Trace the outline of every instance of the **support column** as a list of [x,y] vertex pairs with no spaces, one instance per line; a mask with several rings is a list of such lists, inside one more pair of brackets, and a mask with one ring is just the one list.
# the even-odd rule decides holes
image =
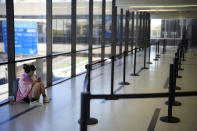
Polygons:
[[16,78],[15,64],[14,60],[15,62],[15,43],[14,26],[14,4],[13,0],[6,0],[6,16],[7,20],[6,18],[7,26],[7,47],[8,63],[9,61],[8,68],[8,80],[9,92],[9,96],[13,96],[13,82]]
[[[101,60],[104,60],[105,56],[105,24],[106,10],[105,12],[106,8],[106,0],[102,0],[102,28],[101,43]],[[104,64],[103,62],[102,65]]]
[[138,42],[139,46],[140,48],[142,44],[142,43],[141,39],[142,41],[142,12],[139,12],[139,18],[138,16],[139,20],[139,29],[138,27],[139,31],[138,29],[139,33],[138,41],[139,43]]
[[112,44],[111,51],[111,55],[114,56],[116,55],[116,27],[117,29],[116,24],[117,18],[116,17],[117,11],[117,7],[114,5],[116,4],[116,0],[112,0]]
[[89,41],[89,45],[88,60],[88,64],[92,64],[92,52],[93,38],[93,0],[89,0],[89,39],[88,43]]
[[71,44],[71,77],[75,77],[76,75],[76,0],[72,0],[71,15],[72,20],[70,21],[72,21],[71,24],[71,35],[72,33],[71,37],[71,41],[72,39]]
[[120,46],[119,51],[121,55],[122,52],[122,47],[123,43],[122,45],[123,41],[123,9],[121,9],[120,20]]
[[136,15],[136,33],[135,31],[136,35],[136,45],[138,48],[139,44],[139,12],[137,12]]
[[126,17],[125,28],[125,47],[126,55],[128,55],[128,49],[129,35],[129,12],[127,9],[126,13]]
[[132,23],[131,27],[132,25],[131,30],[131,49],[133,49],[134,41],[134,12],[131,13],[131,19]]
[[52,86],[52,76],[53,78],[52,73],[53,75],[52,70],[52,56],[51,58],[52,52],[52,0],[46,0],[46,22],[47,20],[46,24],[47,22],[46,29],[46,45],[47,43],[46,49],[47,53],[46,51],[47,56],[51,56],[46,58],[47,64],[47,77],[46,75],[47,79],[47,87]]

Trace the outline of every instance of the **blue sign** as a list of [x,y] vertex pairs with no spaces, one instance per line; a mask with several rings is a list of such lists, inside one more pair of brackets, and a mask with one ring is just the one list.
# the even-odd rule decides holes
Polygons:
[[[37,55],[38,53],[37,45],[38,41],[37,34],[37,26],[36,22],[16,22],[14,23],[15,29],[14,27],[15,33],[15,54],[26,55]],[[5,51],[6,54],[7,52],[7,25],[5,21],[2,22],[3,30],[3,36]]]
[[[106,18],[105,23],[106,21],[105,35],[106,38],[111,38],[112,36],[112,16],[106,16]],[[117,23],[117,30],[116,35],[118,38],[116,39],[119,39],[120,34],[120,30],[119,30],[118,26],[120,26],[119,20],[120,18],[121,17],[117,16],[117,20],[118,18]]]
[[106,21],[105,19],[106,24],[105,35],[106,38],[111,38],[112,36],[112,16],[106,16]]

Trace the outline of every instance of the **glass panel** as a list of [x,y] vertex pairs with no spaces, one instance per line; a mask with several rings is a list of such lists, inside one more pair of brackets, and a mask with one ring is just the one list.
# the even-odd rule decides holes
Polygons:
[[122,52],[126,51],[125,50],[125,15],[126,11],[124,9],[123,12],[123,33],[122,40],[123,38],[122,45]]
[[105,58],[107,58],[111,57],[111,46],[107,46],[109,47],[105,47]]
[[122,8],[117,8],[117,28],[116,41],[117,39],[116,53],[117,55],[122,52],[119,51],[120,45],[120,9]]
[[0,62],[7,61],[7,54],[6,52],[7,48],[5,47],[5,43],[3,42],[7,41],[6,35],[7,36],[5,28],[3,28],[3,23],[6,23],[6,6],[5,1],[3,2],[4,1],[0,1]]
[[77,23],[76,32],[77,38],[76,42],[77,40],[76,49],[77,51],[81,50],[88,49],[88,35],[89,25],[88,27],[89,23],[89,1],[81,0],[77,0]]
[[[14,11],[15,19],[14,17],[15,25],[15,49],[16,59],[20,59],[35,56],[46,55],[46,0],[33,1],[33,0],[30,1],[26,0],[21,1],[17,0],[14,0]],[[5,27],[6,25],[2,26]]]
[[93,5],[94,4],[93,8],[94,6],[93,11],[93,48],[96,47],[101,47],[101,41],[102,25],[102,0],[97,0],[99,1],[94,1]]
[[71,1],[64,1],[58,2],[57,0],[53,0],[53,18],[52,22],[53,28],[52,26],[53,34],[53,53],[68,52],[72,51],[71,50]]
[[93,53],[92,58],[93,62],[91,63],[97,62],[95,61],[100,61],[101,59],[101,48],[97,48],[99,49],[93,49]]
[[88,65],[88,51],[83,51],[81,52],[77,52],[76,57],[76,74],[82,73],[82,72],[86,71],[85,66],[87,63]]
[[7,65],[2,65],[4,66],[0,66],[0,103],[3,103],[1,102],[5,100],[8,99],[8,76]]
[[53,82],[55,82],[62,79],[69,78],[71,75],[71,56],[69,55],[60,55],[62,56],[53,57],[53,67],[52,65],[53,69]]
[[[53,34],[53,53],[71,52],[71,1],[61,1],[53,0],[53,18],[52,22],[53,28],[52,26]],[[60,55],[62,56],[53,57],[53,82],[57,82],[59,80],[70,77],[71,75],[71,56],[69,55]]]
[[112,39],[112,0],[107,0],[106,3],[106,19],[105,32],[106,42],[105,40],[105,45],[109,46],[110,45],[111,47]]
[[165,36],[168,38],[180,38],[181,36],[181,29],[180,20],[166,20],[166,26],[165,30],[166,28],[164,35]]
[[161,19],[151,19],[151,38],[160,38],[161,34]]
[[41,78],[45,85],[46,87],[46,59],[35,59],[37,60],[32,60],[21,62],[17,62],[16,65],[16,77],[18,78],[22,77],[21,76],[24,72],[23,65],[26,64],[33,64],[36,68],[35,74],[39,77],[41,77]]

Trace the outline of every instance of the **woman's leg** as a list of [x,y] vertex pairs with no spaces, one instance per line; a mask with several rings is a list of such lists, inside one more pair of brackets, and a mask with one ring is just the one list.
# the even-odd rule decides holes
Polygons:
[[31,101],[34,100],[32,101],[36,100],[39,100],[41,92],[41,85],[39,83],[35,83],[34,86],[33,86],[31,91],[29,95],[28,96]]
[[40,83],[40,87],[43,98],[43,102],[46,103],[50,103],[50,101],[46,95],[45,92],[44,84],[41,82]]
[[40,86],[40,89],[42,90],[40,90],[43,97],[46,97],[45,90],[43,82],[39,82]]

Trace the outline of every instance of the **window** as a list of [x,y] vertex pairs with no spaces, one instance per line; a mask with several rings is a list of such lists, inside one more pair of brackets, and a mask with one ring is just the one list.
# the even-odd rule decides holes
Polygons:
[[[16,59],[21,59],[29,57],[36,56],[46,55],[46,0],[32,1],[34,0],[25,0],[21,1],[17,0],[14,0],[14,15],[15,15],[14,19],[15,29],[14,27],[15,33],[15,51]],[[2,27],[6,28],[6,24]]]
[[7,37],[6,30],[7,29],[3,28],[3,23],[6,23],[6,7],[5,3],[4,3],[0,1],[0,62],[1,62],[7,61],[7,55],[6,51],[7,49],[6,47],[8,46],[5,46],[5,42],[7,41]]
[[0,102],[1,104],[4,100],[8,99],[8,76],[7,65],[2,65],[4,66],[0,66]]
[[53,40],[53,48],[52,54],[69,52],[67,55],[62,55],[53,57],[52,62],[53,66],[52,64],[53,70],[52,68],[53,74],[53,82],[59,81],[59,80],[67,78],[71,76],[71,33],[71,2],[69,1],[61,1],[53,0],[52,6],[53,12],[52,26]]
[[89,25],[88,27],[89,23],[89,1],[79,0],[77,0],[77,22],[76,33],[77,37],[76,44],[76,49],[77,51],[81,50],[88,49],[88,37],[89,33],[88,35]]
[[[8,60],[7,57],[7,52],[6,54],[7,47],[4,42],[8,41],[7,40],[7,36],[5,28],[3,28],[3,23],[6,23],[6,9],[5,0],[4,2],[0,1],[0,62],[4,62]],[[4,100],[8,99],[8,68],[7,64],[5,65],[1,65],[0,68],[0,102],[1,104]]]
[[76,74],[79,74],[86,71],[85,66],[87,63],[88,65],[88,51],[80,51],[82,52],[77,52],[76,57]]
[[151,19],[151,38],[160,38],[161,34],[161,19]]

